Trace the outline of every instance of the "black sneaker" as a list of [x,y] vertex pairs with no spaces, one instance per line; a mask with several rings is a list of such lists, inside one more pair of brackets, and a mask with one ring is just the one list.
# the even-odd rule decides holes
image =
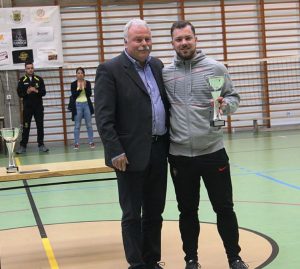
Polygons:
[[230,264],[230,269],[246,269],[250,267],[241,260],[237,260],[233,262]]
[[149,269],[163,269],[162,265],[163,266],[166,264],[163,262],[158,262],[156,263],[146,264],[146,267],[144,268]]
[[22,146],[20,146],[18,150],[17,149],[16,154],[22,154],[26,153],[26,147]]
[[163,266],[166,264],[164,262],[160,262],[154,265],[154,269],[163,269],[162,265]]
[[49,150],[45,145],[41,145],[40,147],[39,145],[39,152],[48,152]]
[[186,264],[186,265],[185,269],[200,269],[201,267],[201,265],[197,262],[199,261],[193,260],[189,260]]

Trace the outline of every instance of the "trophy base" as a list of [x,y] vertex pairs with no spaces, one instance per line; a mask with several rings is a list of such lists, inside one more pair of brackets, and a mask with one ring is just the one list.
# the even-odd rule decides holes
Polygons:
[[6,169],[8,174],[9,173],[15,173],[19,171],[18,167],[16,166],[10,166],[12,167],[7,167]]
[[210,122],[210,126],[215,127],[221,127],[225,126],[225,120],[214,120],[216,121],[212,121]]

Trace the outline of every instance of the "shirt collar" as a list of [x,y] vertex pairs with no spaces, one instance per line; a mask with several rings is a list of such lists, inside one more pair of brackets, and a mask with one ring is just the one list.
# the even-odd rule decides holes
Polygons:
[[[124,51],[126,55],[132,63],[136,65],[137,67],[142,68],[142,67],[139,62],[129,55],[126,49],[124,49]],[[145,66],[148,65],[151,59],[151,56],[148,56],[146,60]]]
[[34,76],[34,74],[31,76],[30,76],[26,74],[24,75],[30,80],[32,80]]

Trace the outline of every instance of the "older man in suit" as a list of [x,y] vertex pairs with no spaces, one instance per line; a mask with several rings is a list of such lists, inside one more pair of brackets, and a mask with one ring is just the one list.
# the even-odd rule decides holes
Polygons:
[[167,177],[167,155],[169,142],[167,126],[168,118],[168,106],[161,73],[163,65],[161,61],[149,56],[152,47],[151,34],[150,28],[144,20],[134,19],[126,24],[124,31],[125,50],[120,55],[105,63],[99,65],[96,75],[95,92],[95,116],[98,130],[104,146],[106,164],[115,169],[118,181],[119,201],[122,211],[122,235],[126,258],[130,269],[161,269],[161,239],[162,215],[165,204]]

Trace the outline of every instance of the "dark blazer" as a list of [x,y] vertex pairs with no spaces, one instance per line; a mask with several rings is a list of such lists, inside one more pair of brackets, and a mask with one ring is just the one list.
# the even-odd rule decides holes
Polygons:
[[[68,109],[70,109],[72,113],[72,121],[74,121],[74,118],[77,113],[76,108],[76,100],[79,95],[80,95],[81,91],[77,91],[77,80],[76,80],[71,83],[71,94],[70,103],[68,107]],[[94,114],[94,108],[90,97],[92,96],[92,92],[91,85],[90,81],[86,80],[86,85],[85,92],[87,99],[87,100],[91,114],[91,115]]]
[[[99,134],[100,134],[104,147],[106,165],[112,167],[111,159],[125,152],[129,162],[127,171],[143,171],[148,163],[150,155],[152,140],[152,107],[150,97],[142,81],[133,64],[124,53],[105,63],[99,65],[96,73],[95,90],[95,117]],[[162,100],[164,104],[166,113],[168,113],[168,103],[162,77],[162,69],[163,65],[161,61],[155,58],[151,57],[150,66],[159,88]],[[166,138],[166,147],[168,142]]]

